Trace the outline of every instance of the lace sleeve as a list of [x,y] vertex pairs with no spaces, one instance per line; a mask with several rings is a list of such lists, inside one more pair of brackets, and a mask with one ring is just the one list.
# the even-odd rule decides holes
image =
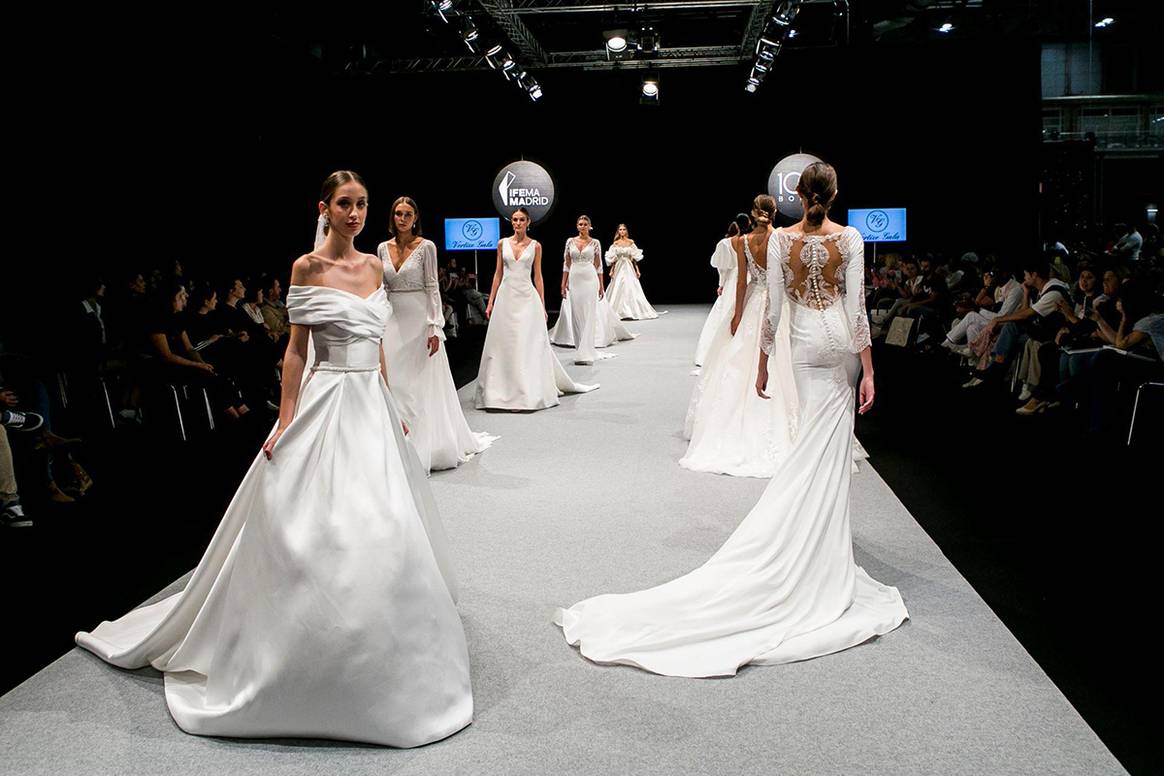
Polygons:
[[565,245],[563,261],[563,272],[567,272],[569,269],[571,258],[570,244],[573,238],[567,238]]
[[768,240],[768,265],[767,272],[768,294],[767,307],[761,332],[761,349],[770,355],[773,351],[776,333],[778,331],[785,293],[785,286],[783,276],[783,258],[782,243],[784,239],[783,229],[776,229]]
[[595,254],[595,258],[597,262],[597,271],[601,274],[603,263],[603,256],[601,244],[598,240],[594,240],[593,242]]
[[868,319],[865,306],[863,282],[864,274],[864,242],[860,234],[855,228],[849,227],[848,233],[840,246],[845,263],[844,309],[851,328],[851,352],[859,353],[871,346],[871,340]]
[[427,240],[423,247],[423,281],[426,298],[426,318],[427,328],[426,337],[436,336],[443,341],[445,337],[443,330],[444,326],[443,307],[440,296],[437,265],[437,253],[435,244]]

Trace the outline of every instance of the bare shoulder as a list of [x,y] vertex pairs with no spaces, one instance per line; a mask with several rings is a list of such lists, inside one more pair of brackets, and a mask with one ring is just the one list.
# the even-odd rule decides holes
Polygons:
[[310,280],[315,276],[321,273],[322,269],[322,262],[314,253],[302,255],[294,261],[292,268],[290,282],[293,285],[311,285]]
[[367,265],[372,271],[376,273],[377,277],[383,275],[384,269],[384,265],[382,260],[379,256],[371,254],[363,254],[363,256]]

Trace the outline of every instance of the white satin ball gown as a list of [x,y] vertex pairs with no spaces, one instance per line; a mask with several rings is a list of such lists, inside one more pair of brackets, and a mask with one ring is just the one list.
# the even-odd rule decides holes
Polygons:
[[[579,249],[577,238],[571,238],[566,241],[564,260],[568,279],[567,293],[562,308],[570,310],[567,315],[576,334],[576,348],[575,363],[580,365],[593,363],[598,360],[613,358],[616,354],[601,354],[597,352],[598,327],[600,315],[598,293],[602,256],[600,242],[592,239]],[[551,343],[555,339],[551,333]],[[599,268],[594,267],[597,261]]]
[[[768,399],[759,398],[755,390],[761,339],[767,322],[769,304],[784,305],[783,294],[770,300],[765,269],[757,264],[745,239],[743,245],[749,282],[746,288],[740,324],[734,336],[730,330],[731,318],[721,321],[710,346],[708,360],[697,379],[684,423],[684,434],[690,445],[678,464],[688,470],[744,477],[771,477],[791,448],[797,425],[798,403],[786,323],[776,334],[769,364]],[[735,296],[735,285],[723,292]]]
[[612,267],[611,279],[607,292],[609,303],[616,316],[621,319],[641,320],[657,318],[659,314],[647,300],[635,271],[636,263],[643,261],[644,253],[632,243],[628,246],[612,245],[606,253],[606,263]]
[[813,658],[846,649],[893,630],[909,616],[897,588],[878,583],[854,563],[850,525],[850,486],[855,406],[854,384],[860,369],[858,353],[870,343],[862,291],[863,245],[858,231],[849,227],[827,236],[777,230],[769,240],[770,295],[787,294],[787,311],[773,303],[765,347],[786,317],[800,404],[800,426],[791,455],[786,456],[758,502],[723,545],[703,566],[670,582],[636,593],[599,595],[557,612],[555,618],[569,643],[594,662],[632,665],[667,676],[704,677],[734,675],[741,666],[784,663]]
[[[452,469],[488,448],[497,437],[470,429],[459,402],[445,347],[444,320],[438,282],[436,245],[425,238],[403,261],[398,268],[392,262],[387,242],[381,243],[377,251],[384,265],[384,281],[391,307],[382,340],[392,393],[409,428],[409,438],[426,470]],[[428,340],[433,335],[442,342],[436,353],[429,356]]]
[[537,242],[531,240],[519,256],[515,256],[510,239],[502,242],[503,274],[492,309],[481,358],[475,399],[476,407],[485,409],[536,410],[558,406],[560,394],[588,392],[598,388],[598,384],[577,383],[567,374],[552,350],[545,322],[544,307],[531,278]]
[[165,673],[165,700],[176,723],[186,732],[208,736],[327,738],[403,747],[420,746],[449,736],[472,722],[473,706],[467,645],[454,600],[456,588],[443,530],[420,462],[404,438],[396,405],[379,372],[380,340],[389,310],[382,286],[366,298],[335,288],[292,285],[286,298],[291,323],[310,327],[317,359],[300,393],[294,419],[276,445],[271,461],[259,452],[240,485],[204,555],[183,591],[76,636],[76,643],[114,665],[132,669],[150,665]]
[[730,237],[725,237],[717,245],[709,264],[718,271],[718,287],[722,289],[706,319],[698,340],[694,361],[696,366],[702,367],[706,361],[714,338],[724,321],[730,321],[735,311],[735,285],[737,269],[737,256]]

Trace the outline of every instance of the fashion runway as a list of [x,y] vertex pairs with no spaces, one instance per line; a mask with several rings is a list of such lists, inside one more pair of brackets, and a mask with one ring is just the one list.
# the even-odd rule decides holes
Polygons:
[[473,384],[459,391],[471,428],[501,435],[493,447],[458,469],[433,474],[431,482],[450,540],[461,588],[459,607],[469,641],[476,709],[475,723],[450,739],[416,750],[397,750],[324,741],[211,739],[187,735],[176,728],[165,707],[161,675],[152,670],[121,671],[76,648],[0,699],[0,759],[5,773],[167,774],[219,771],[234,774],[354,774],[891,773],[895,774],[1124,773],[1123,769],[1025,650],[945,558],[867,461],[853,480],[852,526],[856,561],[876,579],[901,590],[912,619],[879,640],[815,660],[780,666],[745,668],[732,679],[695,680],[660,677],[627,667],[599,667],[585,661],[550,621],[555,609],[598,593],[639,590],[687,572],[713,554],[754,503],[767,482],[688,472],[676,464],[687,446],[680,433],[693,379],[692,356],[707,307],[670,307],[671,315],[626,325],[641,337],[608,349],[621,357],[575,368],[572,349],[554,349],[575,380],[602,385],[593,393],[562,397],[562,406],[534,413],[495,413],[472,410]]

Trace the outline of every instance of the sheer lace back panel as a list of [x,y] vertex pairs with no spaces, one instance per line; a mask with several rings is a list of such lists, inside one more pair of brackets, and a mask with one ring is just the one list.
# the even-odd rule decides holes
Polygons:
[[[824,235],[777,229],[769,241],[769,252],[776,250],[775,260],[769,255],[771,286],[781,285],[791,303],[823,312],[830,309],[839,301],[843,301],[842,310],[849,328],[848,351],[858,353],[871,344],[863,288],[864,266],[864,244],[860,233],[854,227],[846,226],[841,231]],[[771,305],[770,318],[778,318],[781,305]],[[771,320],[773,331],[779,321]],[[771,271],[774,264],[777,271]]]

